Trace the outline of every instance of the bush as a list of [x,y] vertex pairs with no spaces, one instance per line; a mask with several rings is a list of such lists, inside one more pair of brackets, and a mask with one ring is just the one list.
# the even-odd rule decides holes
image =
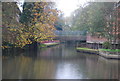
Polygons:
[[110,48],[112,46],[110,42],[107,41],[103,43],[103,47],[106,49]]

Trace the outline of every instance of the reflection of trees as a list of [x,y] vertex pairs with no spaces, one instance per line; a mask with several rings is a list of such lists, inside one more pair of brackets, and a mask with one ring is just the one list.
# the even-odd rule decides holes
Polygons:
[[69,47],[67,49],[65,45],[57,45],[59,46],[51,47],[46,49],[40,50],[40,54],[39,52],[38,55],[39,57],[50,58],[56,59],[67,58],[72,58],[76,57],[75,51],[76,52],[73,48]]
[[46,78],[52,78],[56,75],[54,75],[55,67],[54,63],[55,65],[54,61],[50,60],[52,61],[40,59],[36,61],[35,64],[34,69],[33,67],[34,72],[33,70],[34,74],[34,77],[37,78],[43,79]]
[[[114,78],[118,78],[118,61],[114,60],[108,60],[103,58],[96,55],[92,55],[86,54],[76,53],[74,49],[70,47],[66,48],[66,46],[64,45],[57,45],[59,46],[52,47],[45,49],[41,49],[39,53],[39,51],[37,52],[37,56],[36,58],[28,56],[17,56],[13,58],[9,58],[3,59],[3,78],[17,78],[15,79],[21,78],[25,79],[30,78],[30,79],[35,78],[39,79],[46,78],[50,79],[51,78],[61,78],[65,75],[69,75],[67,76],[69,77],[66,76],[63,78],[67,77],[80,79],[80,78],[84,79],[83,78],[95,79],[93,78],[100,79],[105,79],[109,78],[113,79]],[[69,71],[68,73],[64,71]]]
[[[13,59],[3,60],[3,68],[4,66],[3,71],[3,76],[4,74],[3,78],[11,78],[15,79],[22,78],[26,78],[29,76],[25,74],[28,73],[30,70],[31,66],[33,66],[32,63],[33,65],[32,60],[33,59],[26,57],[22,56],[20,57],[15,57],[14,59],[12,58]],[[28,68],[29,66],[29,70]]]
[[9,60],[10,61],[6,60],[7,61],[3,60],[3,68],[4,66],[3,71],[3,78],[7,78],[11,79],[10,78],[14,79],[18,79],[20,78],[25,79],[29,78],[27,79],[38,78],[36,79],[45,78],[51,78],[53,76],[55,67],[54,66],[54,62],[51,60],[52,61],[39,59],[37,60],[33,60],[32,58],[21,56],[22,57],[17,57],[13,59],[9,59]]
[[86,65],[88,73],[88,77],[92,78],[101,79],[117,79],[118,77],[118,61],[108,60],[106,60],[101,57],[98,58],[100,59],[96,59],[96,60],[90,57],[90,58],[85,59],[88,61],[86,61],[87,65],[86,63],[87,67]]

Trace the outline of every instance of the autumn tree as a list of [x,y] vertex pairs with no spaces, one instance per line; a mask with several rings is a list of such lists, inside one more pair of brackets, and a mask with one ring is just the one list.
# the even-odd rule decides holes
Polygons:
[[41,42],[39,41],[46,39],[52,39],[50,38],[54,37],[53,29],[54,30],[55,30],[54,25],[55,22],[57,18],[58,12],[56,9],[51,8],[51,4],[52,4],[54,3],[39,2],[34,2],[36,3],[31,3],[31,5],[33,5],[33,8],[29,10],[31,10],[31,14],[30,15],[32,16],[30,20],[31,22],[30,21],[30,26],[28,26],[28,23],[26,27],[29,33],[28,38],[32,41],[37,41]]
[[16,29],[11,25],[13,25],[12,23],[9,27],[11,28],[9,28],[11,32],[15,32],[17,34],[13,36],[16,41],[12,43],[16,45],[14,46],[22,47],[26,45],[26,44],[30,44],[36,42],[40,42],[44,40],[52,40],[53,36],[54,38],[55,36],[53,32],[55,30],[54,25],[54,24],[56,21],[58,17],[58,13],[60,13],[53,7],[54,3],[42,2],[36,2],[32,3],[26,2],[28,3],[25,3],[24,7],[23,12],[20,17],[20,22],[19,24],[21,25],[16,24],[15,28],[16,27],[17,27]]

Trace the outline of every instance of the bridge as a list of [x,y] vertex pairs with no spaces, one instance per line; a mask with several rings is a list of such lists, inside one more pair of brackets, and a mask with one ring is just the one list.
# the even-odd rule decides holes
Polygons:
[[86,41],[86,32],[84,31],[55,31],[56,36],[57,35],[56,39],[60,40],[61,41]]

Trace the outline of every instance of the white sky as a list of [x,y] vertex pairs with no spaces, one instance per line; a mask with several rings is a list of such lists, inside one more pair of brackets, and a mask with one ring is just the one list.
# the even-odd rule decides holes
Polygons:
[[[53,0],[53,2],[56,2],[56,5],[59,10],[63,11],[64,15],[64,17],[69,17],[74,10],[78,8],[80,4],[82,5],[87,1],[89,0]],[[25,1],[23,0],[15,0],[21,2],[22,3]],[[20,7],[20,4],[18,5],[21,11],[22,11],[22,7]]]
[[24,2],[24,0],[14,0],[17,1],[18,6],[20,10],[21,12],[23,8],[22,7],[22,6]]
[[82,5],[87,1],[85,0],[60,0],[56,2],[57,8],[62,11],[63,11],[64,15],[64,17],[66,17],[70,16],[73,11],[78,8],[80,4]]

